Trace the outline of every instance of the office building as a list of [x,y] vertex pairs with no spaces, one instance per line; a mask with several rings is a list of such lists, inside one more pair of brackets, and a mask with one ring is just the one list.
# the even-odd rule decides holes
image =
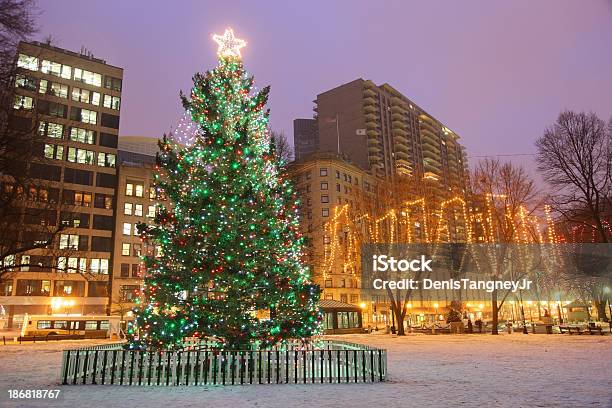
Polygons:
[[[45,140],[40,150],[40,159],[29,163],[27,170],[34,180],[23,206],[22,220],[14,220],[24,226],[18,229],[18,241],[25,244],[47,239],[41,228],[63,226],[51,246],[19,254],[20,259],[4,259],[5,264],[26,265],[2,276],[0,302],[10,325],[25,314],[68,313],[97,314],[106,312],[108,304],[108,277],[112,272],[113,232],[115,225],[113,210],[115,199],[117,145],[120,115],[123,70],[89,54],[80,54],[39,42],[21,42],[18,47],[16,61],[18,71],[15,80],[14,115],[36,127]],[[30,211],[45,205],[48,209],[44,217],[28,215]],[[2,184],[5,192],[12,188],[11,181],[4,179]]]
[[299,160],[319,150],[318,131],[317,119],[294,119],[293,123],[294,137],[294,144],[295,160]]

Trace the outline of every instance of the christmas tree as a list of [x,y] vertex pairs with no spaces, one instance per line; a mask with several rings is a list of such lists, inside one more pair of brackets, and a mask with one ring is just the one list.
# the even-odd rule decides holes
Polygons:
[[217,68],[204,74],[196,73],[190,97],[181,95],[183,105],[200,130],[190,146],[183,146],[164,136],[157,159],[156,188],[167,197],[167,205],[160,205],[153,224],[142,228],[142,236],[147,243],[158,247],[156,253],[145,257],[146,275],[140,303],[136,306],[136,328],[130,330],[130,348],[180,348],[184,337],[214,337],[220,339],[224,347],[234,349],[247,348],[256,343],[267,346],[289,339],[305,339],[318,332],[320,317],[317,305],[320,289],[310,282],[307,268],[300,261],[304,240],[299,231],[298,204],[295,192],[285,174],[280,172],[268,126],[269,111],[265,110],[269,88],[251,94],[253,79],[244,69],[239,49],[247,43],[236,38],[230,28],[222,36],[213,36],[219,45]]

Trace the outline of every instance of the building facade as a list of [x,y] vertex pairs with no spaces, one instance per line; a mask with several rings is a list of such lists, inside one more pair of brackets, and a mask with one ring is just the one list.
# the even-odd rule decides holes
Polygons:
[[346,226],[350,223],[355,212],[368,212],[374,209],[379,181],[360,168],[348,162],[337,154],[318,152],[290,164],[291,176],[300,198],[300,220],[302,232],[308,240],[304,261],[309,267],[313,279],[323,290],[322,299],[335,300],[345,303],[360,304],[360,275],[359,248],[351,248],[345,235]]
[[[22,244],[43,239],[39,228],[62,225],[63,229],[50,247],[34,250],[20,255],[20,259],[4,259],[5,263],[30,266],[17,268],[3,276],[0,297],[0,302],[10,323],[25,314],[46,314],[59,307],[64,313],[106,313],[108,277],[112,271],[112,261],[117,145],[120,114],[123,69],[108,64],[103,60],[37,42],[21,42],[17,50],[14,107],[16,115],[37,126],[45,144],[40,147],[40,159],[28,164],[28,170],[33,179],[37,179],[36,188],[31,186],[27,199],[23,200],[24,216],[18,239]],[[45,218],[28,216],[29,208],[34,208],[43,204],[49,206]],[[3,187],[6,191],[11,189],[10,181],[4,180]]]
[[442,197],[465,194],[467,162],[464,148],[459,142],[459,136],[446,126],[387,83],[377,87],[371,80],[358,79],[317,95],[315,111],[317,116],[319,149],[325,151],[333,151],[347,156],[353,163],[379,177],[390,180],[403,176],[415,180],[426,180],[434,191],[434,195]]
[[318,131],[317,119],[294,119],[293,123],[294,137],[294,145],[295,159],[299,160],[319,150]]
[[118,163],[117,205],[115,231],[113,274],[111,281],[111,314],[126,315],[134,305],[134,300],[144,279],[144,269],[141,256],[156,249],[147,246],[141,241],[137,224],[150,224],[155,217],[156,205],[163,198],[154,186],[155,154],[158,150],[157,139],[144,137],[123,137],[119,138]]

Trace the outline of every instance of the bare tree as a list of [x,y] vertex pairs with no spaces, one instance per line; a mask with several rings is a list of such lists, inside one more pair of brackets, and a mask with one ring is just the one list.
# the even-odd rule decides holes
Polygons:
[[[478,162],[471,178],[473,193],[481,198],[486,204],[487,218],[485,232],[488,237],[487,241],[494,243],[512,243],[527,240],[534,234],[527,220],[540,205],[538,201],[538,192],[534,182],[524,168],[516,166],[510,162],[503,163],[496,159],[487,159]],[[499,314],[506,299],[510,292],[503,294],[501,301],[497,301],[500,294],[494,289],[491,294],[492,312],[492,334],[498,334]],[[492,267],[490,271],[496,278],[502,275],[502,271],[492,266],[503,265],[503,260],[507,258],[507,254],[502,251],[493,251],[492,257],[489,261]]]
[[536,143],[538,151],[538,167],[545,179],[556,191],[551,196],[552,206],[568,224],[580,225],[596,233],[597,241],[606,243],[611,241],[609,215],[612,202],[612,119],[608,125],[593,113],[577,113],[570,111],[564,111],[559,116],[555,124],[545,130],[544,134]]
[[17,103],[20,88],[30,91],[36,89],[36,83],[16,62],[17,45],[37,31],[34,18],[36,13],[34,0],[0,0],[0,277],[14,271],[25,270],[56,270],[60,272],[79,273],[85,276],[86,272],[67,264],[63,266],[54,261],[59,255],[69,257],[73,249],[60,247],[59,233],[68,229],[78,227],[78,216],[73,202],[67,203],[60,195],[60,189],[53,186],[53,181],[59,181],[59,172],[51,171],[54,167],[46,165],[53,161],[45,157],[45,136],[40,127],[39,114],[34,103],[26,106]]
[[271,130],[271,136],[273,144],[274,153],[277,159],[282,165],[284,167],[293,160],[293,150],[287,139],[283,131],[279,132]]

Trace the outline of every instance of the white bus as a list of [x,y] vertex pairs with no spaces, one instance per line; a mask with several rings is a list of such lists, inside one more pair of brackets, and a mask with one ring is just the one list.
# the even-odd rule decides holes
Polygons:
[[115,339],[119,338],[120,332],[120,316],[92,315],[87,316],[63,315],[30,315],[26,314],[23,322],[21,334],[22,337],[30,336],[43,337],[50,335],[75,335],[84,336],[84,338],[111,338]]

